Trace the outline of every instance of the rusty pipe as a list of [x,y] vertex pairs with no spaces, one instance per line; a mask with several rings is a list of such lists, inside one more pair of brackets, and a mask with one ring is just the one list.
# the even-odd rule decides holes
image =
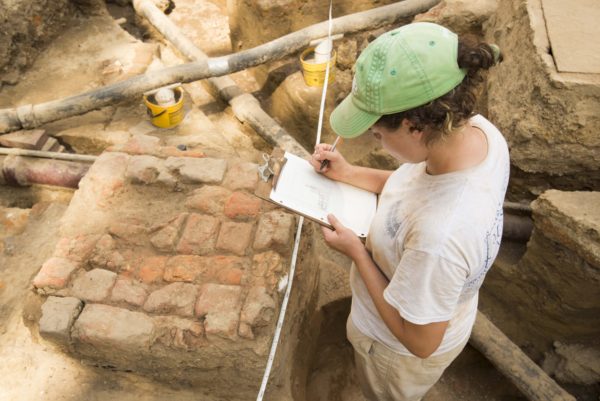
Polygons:
[[0,156],[0,184],[16,186],[29,186],[33,184],[41,184],[73,188],[77,188],[80,181],[87,172],[91,164],[85,163],[37,158],[30,158],[12,155],[7,156]]

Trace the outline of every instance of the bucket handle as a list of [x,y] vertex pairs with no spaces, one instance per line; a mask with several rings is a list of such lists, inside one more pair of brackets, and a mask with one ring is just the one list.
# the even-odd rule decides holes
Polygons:
[[149,116],[153,118],[156,118],[162,115],[167,112],[167,109],[163,110],[157,114],[155,116],[153,113],[151,109],[150,108],[146,108],[148,109],[146,110]]

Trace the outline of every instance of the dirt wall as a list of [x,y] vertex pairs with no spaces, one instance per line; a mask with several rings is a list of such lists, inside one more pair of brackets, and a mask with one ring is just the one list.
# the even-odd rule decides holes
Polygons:
[[[600,74],[558,73],[555,66],[546,32],[546,27],[540,0],[498,0],[498,10],[485,27],[487,38],[500,46],[506,58],[490,75],[488,83],[488,107],[490,118],[501,130],[509,143],[515,179],[511,181],[511,188],[519,187],[519,192],[525,196],[528,191],[530,199],[548,188],[573,189],[592,189],[600,187],[600,138],[597,134],[600,128]],[[533,190],[528,190],[528,178],[533,180]]]
[[20,72],[31,63],[47,43],[65,26],[76,11],[74,4],[69,0],[0,0],[0,86],[7,84],[15,84],[19,79]]
[[534,229],[525,254],[518,263],[506,266],[497,263],[486,279],[485,291],[494,294],[496,301],[508,311],[509,317],[499,325],[518,344],[526,347],[532,356],[539,357],[550,350],[556,341],[566,344],[594,345],[600,335],[600,252],[599,244],[600,232],[600,214],[597,207],[600,201],[600,192],[569,192],[549,190],[532,203],[534,224]]
[[[329,9],[329,2],[313,0],[227,0],[232,45],[235,50],[251,48],[258,45],[272,40],[303,28],[328,19]],[[333,18],[389,4],[395,2],[391,0],[338,0],[333,2]]]

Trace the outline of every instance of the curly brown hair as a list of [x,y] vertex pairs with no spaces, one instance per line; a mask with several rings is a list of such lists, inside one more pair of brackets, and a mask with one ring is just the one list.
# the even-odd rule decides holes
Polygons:
[[486,70],[502,60],[502,55],[489,44],[480,42],[471,37],[460,38],[458,45],[457,61],[460,68],[466,69],[467,73],[462,82],[452,90],[444,95],[424,105],[401,112],[382,116],[375,124],[390,130],[397,130],[405,118],[412,123],[411,131],[417,130],[425,132],[425,143],[429,144],[444,138],[452,132],[464,125],[467,120],[474,115],[474,109],[477,98],[480,93],[480,85],[484,79],[482,70]]

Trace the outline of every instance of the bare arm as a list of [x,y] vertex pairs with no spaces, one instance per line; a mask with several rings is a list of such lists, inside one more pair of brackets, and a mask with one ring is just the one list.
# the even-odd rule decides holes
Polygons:
[[[314,152],[309,161],[315,170],[334,180],[344,182],[369,191],[380,194],[387,180],[393,171],[383,170],[351,165],[343,157],[338,151],[330,152],[331,145],[325,144],[321,144],[316,147]],[[320,165],[323,160],[329,160],[329,165],[320,171]]]
[[387,303],[382,295],[389,282],[376,265],[371,256],[358,237],[350,230],[340,224],[335,217],[329,215],[330,223],[334,226],[335,231],[323,228],[325,239],[330,246],[352,258],[383,321],[398,340],[412,353],[416,356],[422,358],[428,357],[439,347],[448,324],[448,321],[419,325],[411,323],[402,318],[396,308]]

